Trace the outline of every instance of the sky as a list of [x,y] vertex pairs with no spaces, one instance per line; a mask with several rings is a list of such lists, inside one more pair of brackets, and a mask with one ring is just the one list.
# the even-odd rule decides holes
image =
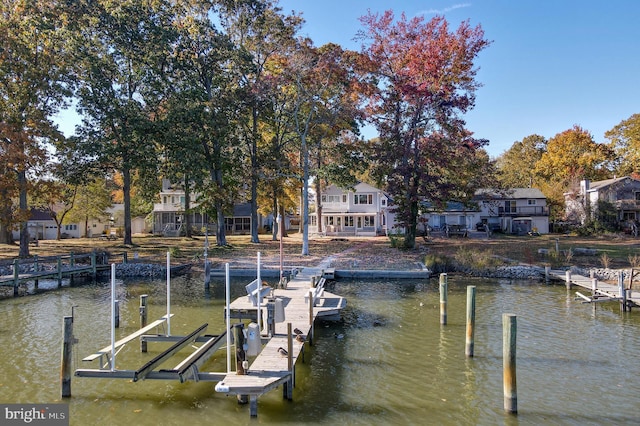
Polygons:
[[[486,151],[495,158],[528,135],[538,134],[548,139],[577,125],[591,133],[596,143],[608,142],[603,133],[640,111],[640,0],[595,1],[591,0],[365,0],[279,0],[284,12],[299,11],[306,22],[300,34],[310,37],[318,47],[331,41],[352,50],[360,50],[360,43],[353,40],[361,25],[358,18],[368,12],[381,13],[391,8],[398,17],[403,11],[408,18],[422,16],[427,20],[442,14],[454,30],[462,21],[469,20],[473,26],[480,25],[491,44],[478,55],[476,62],[478,68],[477,79],[483,86],[477,91],[475,108],[464,116],[469,130],[478,138],[490,140]],[[362,131],[366,137],[376,136],[373,129]]]

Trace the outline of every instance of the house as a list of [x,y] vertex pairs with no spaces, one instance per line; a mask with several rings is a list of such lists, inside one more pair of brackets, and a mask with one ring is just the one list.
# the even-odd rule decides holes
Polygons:
[[615,225],[625,230],[636,229],[640,220],[640,180],[629,176],[598,181],[581,180],[578,193],[572,192],[565,193],[566,215],[568,219],[584,224],[588,217],[592,219],[596,218],[603,203],[608,203],[611,209],[611,215]]
[[[160,195],[160,203],[154,204],[153,215],[153,233],[168,236],[178,236],[185,232],[184,227],[186,222],[185,207],[186,195],[182,186],[173,184],[166,179],[163,179]],[[225,217],[225,229],[227,234],[234,235],[251,234],[251,207],[249,203],[234,204],[232,217]],[[210,217],[205,213],[198,210],[198,194],[191,193],[190,198],[190,215],[192,230],[196,233],[204,232],[204,228],[208,228],[208,232],[213,235],[216,230],[216,217]],[[273,226],[272,214],[265,217],[258,214],[259,229]]]
[[[329,185],[320,196],[316,198],[316,213],[320,206],[321,215],[321,227],[323,235],[344,236],[368,236],[385,235],[395,223],[395,215],[390,211],[389,202],[389,197],[380,190],[368,184],[362,182],[355,185],[353,190],[342,189],[334,185]],[[310,214],[308,230],[310,234],[319,233],[317,214]]]
[[503,232],[520,235],[534,232],[545,234],[549,232],[549,208],[544,195],[538,188],[513,188],[503,191],[484,189],[478,190],[474,196],[480,207],[479,222],[486,223],[490,226],[498,226]]
[[514,188],[508,190],[500,191],[493,189],[482,189],[477,191],[473,198],[473,202],[467,205],[459,202],[448,202],[441,209],[426,201],[422,206],[425,213],[422,217],[422,223],[435,230],[443,229],[452,225],[469,230],[485,230],[484,225],[488,226],[490,230],[514,234],[524,234],[532,232],[543,233],[549,233],[549,209],[546,202],[546,198],[538,188]]

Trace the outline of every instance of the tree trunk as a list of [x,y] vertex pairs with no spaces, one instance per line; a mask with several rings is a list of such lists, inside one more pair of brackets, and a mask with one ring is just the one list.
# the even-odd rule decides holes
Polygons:
[[[20,211],[27,214],[26,218],[30,218],[27,201],[27,180],[25,171],[18,172],[19,198],[19,205]],[[29,249],[28,219],[27,220],[21,223],[19,257],[22,258],[26,258],[30,256]]]
[[[272,209],[274,217],[272,229],[272,241],[276,241],[278,240],[279,226],[281,226],[277,223],[276,219],[278,212],[279,214],[278,207],[278,199],[277,194],[278,192],[276,188],[274,188],[273,197],[273,204]],[[284,220],[285,219],[281,216],[282,220]]]
[[185,236],[188,238],[192,238],[192,226],[190,200],[190,193],[189,176],[185,174],[185,181],[184,185],[185,197],[184,218],[185,216],[184,224],[186,228],[185,231]]
[[131,196],[130,192],[131,188],[131,172],[129,168],[125,166],[123,169],[123,187],[124,209],[124,245],[132,245],[131,220]]
[[226,238],[225,221],[225,216],[224,216],[222,203],[216,202],[217,218],[217,223],[216,242],[217,246],[226,246],[227,244]]
[[302,201],[303,207],[302,211],[301,224],[303,232],[302,245],[302,250],[301,254],[305,256],[309,255],[309,244],[308,225],[309,203],[308,191],[309,171],[309,154],[305,136],[303,134],[302,139],[303,174],[302,185]]

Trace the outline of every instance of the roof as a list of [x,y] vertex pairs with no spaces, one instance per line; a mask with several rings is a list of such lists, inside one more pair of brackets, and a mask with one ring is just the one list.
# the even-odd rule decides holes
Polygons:
[[474,197],[477,199],[489,198],[496,199],[547,199],[539,188],[514,188],[502,190],[488,188],[486,189],[481,189],[477,190]]
[[628,176],[624,176],[624,177],[608,179],[605,180],[589,182],[589,187],[588,192],[597,191],[622,181],[629,180],[638,180]]

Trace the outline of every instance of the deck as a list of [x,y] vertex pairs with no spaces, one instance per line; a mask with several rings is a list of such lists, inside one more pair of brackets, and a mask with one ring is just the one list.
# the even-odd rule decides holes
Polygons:
[[[250,364],[246,375],[229,374],[215,386],[216,391],[230,395],[244,395],[249,397],[251,416],[257,416],[257,397],[283,384],[293,387],[296,361],[303,355],[304,347],[313,342],[313,323],[317,317],[337,317],[346,305],[346,299],[324,291],[318,291],[324,284],[323,270],[317,268],[305,268],[291,280],[284,289],[274,289],[271,299],[282,299],[284,306],[285,320],[274,325],[275,332],[270,337],[263,332],[262,340],[267,342]],[[230,303],[230,317],[235,318],[254,318],[258,308],[252,304],[247,296],[243,296]],[[296,333],[289,334],[289,329],[301,331],[302,341],[294,339]],[[266,318],[266,306],[261,306],[262,317]],[[285,349],[289,354],[281,354],[279,348]],[[317,282],[316,287],[311,287],[312,280]],[[315,301],[315,306],[310,306],[309,300]]]

